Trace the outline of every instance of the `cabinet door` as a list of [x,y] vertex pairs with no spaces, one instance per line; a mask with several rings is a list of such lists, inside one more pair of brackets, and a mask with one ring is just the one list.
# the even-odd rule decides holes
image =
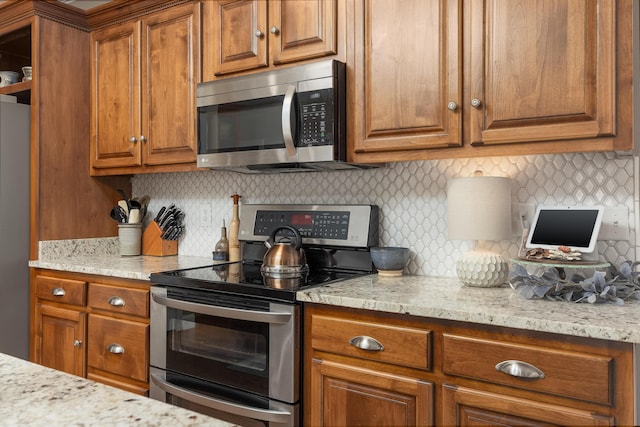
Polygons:
[[443,385],[443,425],[479,426],[484,425],[545,427],[556,426],[611,426],[615,425],[613,418],[588,411],[536,402],[531,400],[523,399],[450,385]]
[[[349,95],[350,126],[348,139],[354,142],[355,152],[382,152],[454,146],[461,145],[461,97],[459,29],[460,23],[460,0],[402,0],[402,7],[398,7],[397,0],[365,0],[353,2],[353,9],[355,37],[348,44],[349,71],[348,80],[353,88]],[[409,151],[406,161],[412,159]]]
[[85,347],[86,325],[86,314],[81,312],[52,306],[45,304],[38,304],[37,309],[37,332],[39,336],[39,346],[36,350],[36,362],[45,366],[72,374],[84,377],[86,372],[85,368],[86,352]]
[[145,165],[151,165],[196,162],[196,114],[195,87],[199,76],[198,67],[200,29],[199,4],[180,6],[153,15],[142,20],[142,108],[141,141]]
[[470,140],[472,144],[495,144],[524,141],[537,141],[580,138],[613,135],[615,122],[615,10],[617,2],[606,0],[487,0],[471,2],[469,30],[471,47],[469,63],[471,83],[469,90],[470,113]]
[[366,369],[324,360],[312,359],[310,394],[308,398],[311,424],[315,426],[348,426],[363,425],[416,426],[427,426],[433,424],[433,388],[431,383],[388,373]]
[[141,152],[138,139],[140,129],[139,62],[139,22],[128,22],[91,33],[91,87],[92,93],[91,118],[91,165],[95,168],[100,168],[141,165]]
[[335,54],[337,39],[337,0],[305,0],[301,1],[281,0],[269,1],[270,60],[274,65]]
[[263,0],[218,0],[204,2],[203,8],[203,67],[205,80],[211,80],[218,76],[229,73],[254,69],[268,66],[267,51],[268,36],[267,17],[267,2]]

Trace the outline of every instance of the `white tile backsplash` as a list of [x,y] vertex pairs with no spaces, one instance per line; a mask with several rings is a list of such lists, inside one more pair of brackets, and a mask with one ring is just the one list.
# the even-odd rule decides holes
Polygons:
[[[138,175],[132,179],[134,196],[149,194],[151,198],[147,220],[155,215],[161,206],[174,203],[186,212],[186,231],[179,241],[180,255],[209,256],[219,236],[223,218],[228,225],[232,210],[231,194],[237,193],[242,196],[241,203],[274,203],[377,204],[381,210],[380,245],[403,246],[411,247],[412,255],[407,269],[411,274],[445,276],[455,276],[455,263],[458,257],[471,247],[471,242],[447,240],[447,218],[446,187],[448,178],[471,175],[477,169],[483,170],[486,175],[507,176],[513,179],[512,202],[539,204],[576,204],[614,206],[626,206],[629,211],[631,241],[599,242],[601,256],[616,265],[626,259],[635,259],[636,245],[636,198],[634,158],[610,153],[579,153],[575,154],[480,158],[392,163],[381,169],[328,172],[313,172],[288,174],[246,175],[231,172],[211,171],[185,173]],[[507,259],[517,255],[519,240],[494,243]]]

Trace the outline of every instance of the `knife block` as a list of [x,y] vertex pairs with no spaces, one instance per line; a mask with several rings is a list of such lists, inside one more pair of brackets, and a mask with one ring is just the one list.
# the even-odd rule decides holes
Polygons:
[[177,255],[178,251],[178,240],[165,240],[161,238],[162,232],[156,221],[151,221],[144,232],[142,239],[142,255],[161,256],[168,256]]

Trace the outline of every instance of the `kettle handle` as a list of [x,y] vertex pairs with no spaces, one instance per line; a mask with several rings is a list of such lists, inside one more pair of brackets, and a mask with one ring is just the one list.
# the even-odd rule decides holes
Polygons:
[[275,243],[275,238],[278,231],[285,229],[292,231],[296,239],[295,248],[297,250],[301,249],[302,242],[302,238],[299,230],[294,227],[285,225],[286,226],[280,226],[275,228],[271,233],[268,239],[264,244],[270,249]]

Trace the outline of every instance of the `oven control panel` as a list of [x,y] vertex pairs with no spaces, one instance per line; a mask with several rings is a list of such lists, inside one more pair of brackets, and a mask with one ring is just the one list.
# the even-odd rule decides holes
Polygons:
[[[245,241],[265,241],[275,228],[283,226],[295,227],[300,233],[305,244],[312,244],[355,247],[365,247],[378,246],[378,207],[373,205],[242,205],[240,209],[241,216],[240,221],[239,239]],[[278,235],[293,234],[287,230],[282,230]]]
[[[303,238],[331,239],[346,240],[348,236],[350,212],[330,211],[285,212],[281,211],[259,210],[256,215],[254,230],[255,235],[269,236],[275,228],[286,225],[294,227],[298,230]],[[282,230],[283,235],[292,234],[287,230]]]

